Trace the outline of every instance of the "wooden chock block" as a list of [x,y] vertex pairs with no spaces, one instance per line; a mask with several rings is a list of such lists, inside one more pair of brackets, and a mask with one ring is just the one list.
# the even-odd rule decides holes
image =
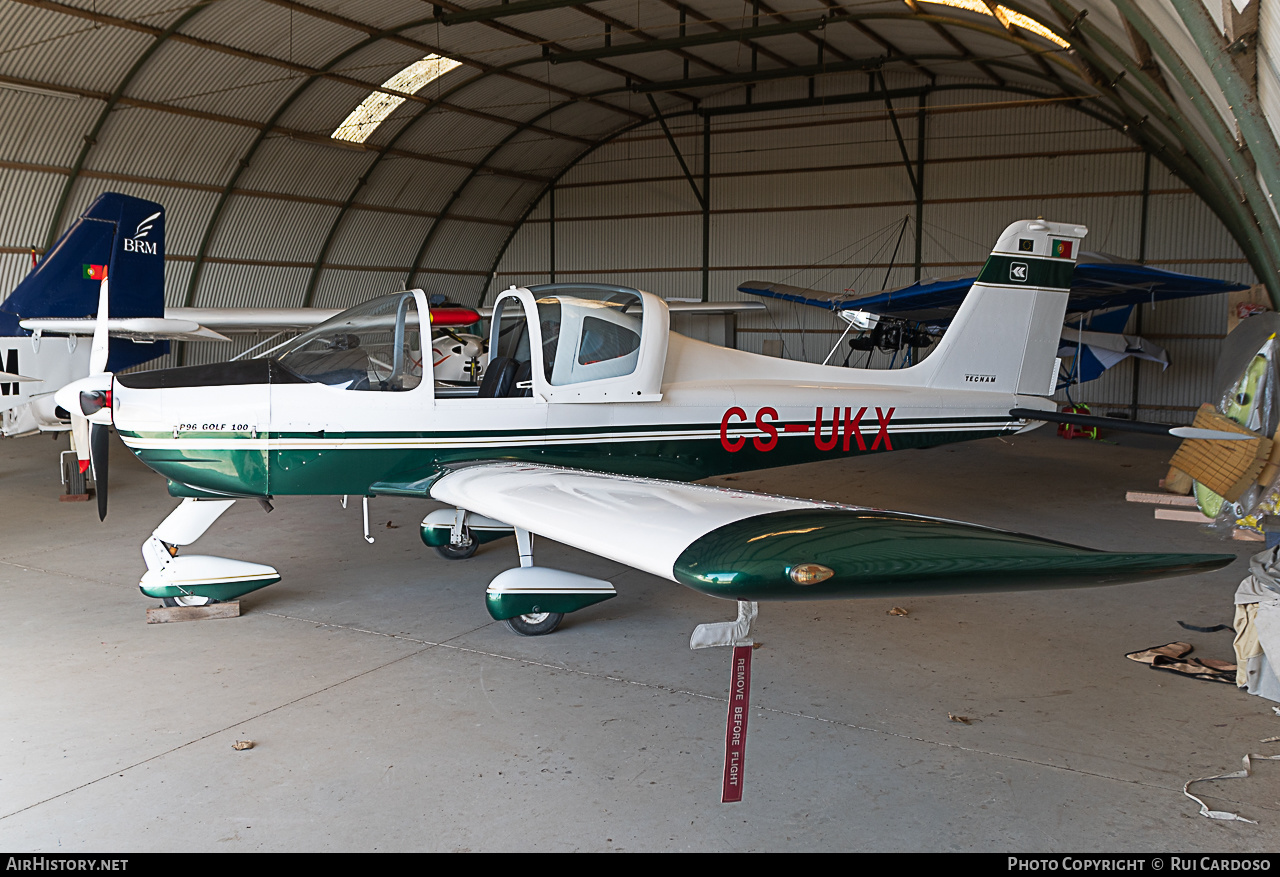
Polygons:
[[1161,487],[1170,494],[1186,496],[1192,492],[1193,486],[1193,479],[1186,473],[1175,467],[1170,467],[1166,476],[1161,483]]
[[1143,503],[1169,506],[1190,507],[1197,507],[1196,500],[1192,497],[1161,493],[1134,491],[1128,491],[1125,496],[1126,502]]
[[146,623],[152,624],[240,617],[240,600],[234,600],[200,606],[164,607],[154,607],[146,609]]
[[1157,508],[1154,512],[1154,517],[1159,520],[1181,521],[1204,524],[1212,520],[1198,510],[1175,508]]

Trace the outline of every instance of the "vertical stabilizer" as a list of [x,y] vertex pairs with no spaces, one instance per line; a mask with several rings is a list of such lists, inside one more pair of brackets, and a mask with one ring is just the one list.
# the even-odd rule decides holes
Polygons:
[[[104,193],[74,222],[0,306],[0,338],[30,335],[18,325],[21,318],[81,318],[97,316],[100,283],[104,276],[110,278],[111,297],[110,308],[112,317],[164,317],[164,208],[158,203],[116,193]],[[168,341],[139,344],[125,340],[112,340],[109,369],[118,370],[162,355],[168,351]]]
[[1035,220],[1015,222],[1004,231],[936,350],[920,365],[927,386],[942,389],[980,389],[1029,395],[1053,395],[1056,382],[1056,356],[1078,250],[1087,230],[1084,226]]

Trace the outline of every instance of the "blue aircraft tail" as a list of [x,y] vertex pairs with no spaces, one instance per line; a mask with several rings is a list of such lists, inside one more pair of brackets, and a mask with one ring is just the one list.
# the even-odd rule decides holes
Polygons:
[[[32,334],[18,325],[21,318],[97,317],[100,282],[105,273],[110,283],[110,317],[164,317],[164,208],[158,203],[117,193],[104,193],[78,218],[0,306],[0,336],[11,337]],[[141,343],[112,338],[107,368],[113,372],[162,356],[169,351],[169,341]]]

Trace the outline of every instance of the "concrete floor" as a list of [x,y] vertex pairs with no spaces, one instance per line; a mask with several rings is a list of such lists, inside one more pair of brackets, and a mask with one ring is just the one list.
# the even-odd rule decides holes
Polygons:
[[1039,434],[738,476],[734,486],[953,517],[1108,549],[1237,551],[1241,560],[1218,574],[1091,590],[923,599],[764,604],[759,621],[744,803],[718,803],[729,661],[727,650],[688,651],[687,638],[696,622],[731,619],[733,605],[543,540],[538,562],[613,580],[620,596],[571,616],[552,637],[518,638],[488,618],[481,595],[489,578],[516,563],[510,539],[490,545],[469,561],[447,562],[419,543],[416,526],[426,503],[375,499],[376,545],[362,541],[359,506],[343,511],[336,498],[281,498],[269,518],[253,503],[236,506],[191,550],[274,563],[285,580],[244,599],[240,619],[146,626],[138,545],[171,507],[162,482],[114,444],[110,516],[99,525],[92,504],[57,503],[56,444],[47,438],[5,441],[0,452],[0,752],[0,848],[16,851],[347,850],[693,850],[1264,851],[1280,849],[1280,766],[1262,762],[1253,778],[1196,786],[1215,808],[1239,810],[1261,824],[1210,822],[1180,792],[1185,780],[1237,769],[1244,753],[1278,751],[1260,740],[1280,733],[1271,703],[1228,687],[1160,673],[1126,660],[1123,653],[1180,639],[1194,643],[1196,656],[1231,658],[1231,633],[1197,634],[1176,625],[1230,623],[1233,592],[1256,545],[1215,541],[1190,524],[1154,521],[1151,507],[1123,503],[1125,489],[1154,489],[1174,446],[1170,440],[1113,436],[1115,444],[1060,440],[1043,429]]

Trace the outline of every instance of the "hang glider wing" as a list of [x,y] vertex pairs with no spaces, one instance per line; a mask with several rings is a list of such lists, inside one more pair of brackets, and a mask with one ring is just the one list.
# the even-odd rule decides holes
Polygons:
[[[1244,290],[1246,285],[1166,271],[1126,261],[1104,254],[1083,254],[1074,271],[1068,307],[1069,314],[1096,311],[1128,305]],[[737,288],[742,292],[834,310],[860,310],[938,326],[948,324],[974,281],[975,277],[950,277],[922,281],[897,289],[859,297],[849,293],[832,293],[761,281],[748,281]]]
[[888,511],[743,492],[722,488],[512,462],[490,462],[452,469],[429,486],[433,498],[682,584],[709,595],[738,600],[819,599],[1020,590],[1106,585],[1217,569],[1236,559],[1231,555],[1109,553],[969,524]]

